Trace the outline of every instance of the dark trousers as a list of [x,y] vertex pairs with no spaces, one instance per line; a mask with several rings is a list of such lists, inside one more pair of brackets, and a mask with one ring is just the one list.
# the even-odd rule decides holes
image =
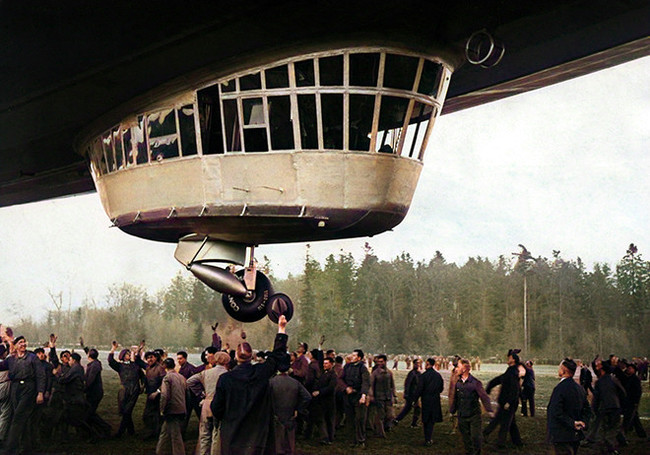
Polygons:
[[403,408],[396,418],[398,422],[404,419],[411,409],[413,409],[413,414],[412,421],[411,425],[413,426],[417,425],[418,419],[421,413],[421,409],[419,405],[419,400],[413,400],[407,399]]
[[5,448],[9,454],[16,453],[20,449],[24,452],[29,453],[31,452],[34,433],[37,430],[30,424],[36,407],[36,387],[33,381],[12,381],[10,388],[10,394],[13,411],[13,416],[7,436]]
[[486,438],[499,425],[499,429],[497,443],[500,446],[505,445],[506,438],[509,431],[513,443],[516,445],[521,445],[522,443],[515,417],[517,408],[516,404],[515,406],[510,406],[509,409],[499,408],[495,416],[486,427],[483,433]]
[[132,410],[131,412],[122,414],[122,416],[119,428],[117,434],[119,436],[123,435],[126,431],[129,435],[133,435],[135,433],[133,420],[132,417]]
[[328,400],[318,403],[320,419],[320,430],[322,439],[325,441],[333,442],[334,438],[335,430],[336,408],[334,400]]
[[335,426],[338,428],[343,424],[345,415],[345,407],[346,395],[345,391],[338,391],[335,393],[336,411]]
[[355,393],[356,394],[347,395],[347,409],[346,407],[347,420],[349,423],[354,425],[355,437],[355,443],[365,443],[366,437],[366,424],[367,408],[365,404],[359,404],[360,395]]
[[526,390],[522,391],[521,398],[521,412],[523,416],[527,416],[529,411],[532,418],[535,414],[535,401],[534,397],[535,393],[535,389],[531,390]]
[[617,435],[620,430],[620,412],[616,410],[601,413],[600,426],[598,432],[598,440],[602,453],[612,453],[615,451],[617,444]]
[[88,394],[86,397],[89,406],[88,417],[88,423],[96,435],[101,438],[105,438],[109,437],[112,430],[111,425],[97,414],[97,409],[104,395],[98,395]]
[[623,429],[626,436],[633,427],[636,432],[637,436],[641,438],[647,438],[647,434],[640,421],[638,411],[638,404],[627,407],[623,413]]
[[423,427],[425,443],[426,442],[432,441],[432,437],[434,428],[435,421],[433,420],[423,420]]
[[554,447],[553,447],[555,455],[576,455],[579,447],[579,442],[564,442],[560,443],[554,443]]
[[146,402],[142,417],[145,428],[145,433],[143,438],[147,439],[152,438],[157,438],[159,434],[161,422],[160,421],[160,396],[159,394],[154,398],[150,400],[148,396]]
[[477,455],[481,453],[483,437],[481,428],[482,422],[481,414],[479,413],[475,415],[464,417],[458,417],[458,428],[461,433],[466,454]]

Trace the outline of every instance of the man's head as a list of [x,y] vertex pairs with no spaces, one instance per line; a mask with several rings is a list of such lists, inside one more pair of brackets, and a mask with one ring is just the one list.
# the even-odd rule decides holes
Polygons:
[[333,366],[333,360],[329,357],[325,357],[323,361],[323,368],[325,371],[329,371]]
[[627,363],[625,370],[624,370],[627,376],[632,376],[636,374],[637,372],[637,366],[635,362],[631,362]]
[[362,350],[360,349],[355,349],[351,354],[351,363],[355,363],[360,361],[363,360],[364,356],[364,354]]
[[471,368],[471,364],[469,360],[464,358],[463,358],[459,360],[458,365],[458,374],[461,376],[465,377],[470,374]]
[[340,356],[336,356],[334,360],[336,364],[342,365],[343,363],[343,357],[339,355]]
[[308,344],[305,342],[301,342],[303,343],[300,343],[298,348],[297,351],[298,356],[303,355],[308,351]]
[[43,348],[39,347],[33,350],[34,354],[36,354],[39,359],[39,360],[44,361],[46,358],[45,352]]
[[175,368],[175,362],[173,358],[166,358],[163,362],[164,367],[168,372],[174,370]]
[[99,354],[97,350],[98,349],[92,348],[88,351],[88,359],[92,361],[97,360],[99,355]]
[[418,370],[420,369],[422,365],[422,360],[419,358],[417,358],[413,360],[413,370]]
[[386,367],[387,360],[387,356],[383,354],[382,354],[375,356],[375,362],[378,368],[382,368],[385,369]]
[[218,351],[213,354],[214,363],[218,365],[225,366],[229,364],[231,359],[230,360],[230,356],[227,353],[222,351]]
[[508,360],[507,362],[508,366],[512,366],[516,365],[520,363],[520,359],[518,355],[521,351],[520,349],[512,349],[508,351]]
[[145,354],[145,359],[146,363],[150,366],[153,366],[156,362],[156,356],[154,352],[152,351],[147,351]]
[[572,378],[574,375],[577,368],[577,364],[573,360],[569,358],[565,358],[561,363],[558,370],[558,376],[562,378]]
[[15,348],[18,352],[21,355],[25,353],[26,351],[27,346],[27,342],[24,336],[19,336],[14,339],[13,343]]
[[243,342],[238,345],[236,352],[236,359],[239,364],[251,361],[253,353],[251,346],[248,342]]
[[[213,346],[208,346],[204,351],[204,362],[202,363],[207,363],[214,366],[217,362],[215,357],[218,352],[217,348]],[[224,354],[229,358],[229,357],[225,352]]]
[[78,364],[81,362],[81,357],[79,353],[75,352],[74,352],[70,354],[70,363],[71,365]]
[[187,363],[187,352],[183,351],[179,351],[178,353],[177,351],[177,359],[176,359],[178,363],[181,367]]
[[435,363],[435,359],[433,358],[429,358],[426,360],[426,364],[425,368],[428,369],[432,369]]
[[130,362],[131,358],[131,352],[130,350],[125,348],[121,350],[119,355],[118,357],[120,361],[126,362]]
[[65,350],[61,352],[60,356],[61,362],[67,365],[69,363],[70,359],[70,351],[66,350]]
[[336,356],[336,352],[332,349],[330,349],[326,351],[326,353],[325,357],[329,358],[333,360],[334,360]]

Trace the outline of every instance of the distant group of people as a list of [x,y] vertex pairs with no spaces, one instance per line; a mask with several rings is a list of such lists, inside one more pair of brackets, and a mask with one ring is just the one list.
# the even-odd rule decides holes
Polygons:
[[[316,349],[309,350],[307,343],[300,343],[295,353],[287,351],[286,318],[281,316],[273,350],[254,352],[243,333],[236,350],[223,345],[214,324],[212,344],[203,350],[199,367],[188,362],[186,351],[178,351],[174,360],[161,349],[145,350],[144,340],[137,346],[121,349],[115,340],[108,356],[108,366],[119,374],[118,410],[121,420],[114,437],[135,434],[132,413],[141,393],[147,395],[143,413],[144,439],[157,439],[156,454],[185,454],[184,435],[192,414],[199,418],[199,435],[196,454],[296,454],[296,436],[301,434],[307,440],[317,432],[323,445],[333,444],[341,427],[349,426],[355,447],[365,448],[368,430],[382,439],[412,411],[411,427],[416,427],[421,418],[425,446],[432,446],[434,426],[443,420],[441,398],[445,385],[440,370],[446,366],[446,357],[409,358],[412,365],[404,383],[404,406],[395,417],[393,408],[397,400],[395,380],[386,355],[369,356],[359,348],[344,357],[323,348],[324,336]],[[0,350],[0,440],[5,453],[31,453],[41,431],[64,431],[73,426],[90,440],[110,437],[112,427],[96,413],[103,396],[102,367],[97,350],[83,346],[87,362],[84,370],[80,353],[65,350],[57,353],[54,333],[46,345],[28,352],[26,339],[2,328]],[[638,415],[642,377],[639,361],[628,362],[611,355],[607,360],[596,358],[591,365],[597,379],[594,385],[590,369],[578,360],[564,359],[558,369],[560,381],[551,394],[547,412],[548,439],[557,454],[576,454],[581,444],[598,443],[604,453],[614,453],[619,446],[624,445],[633,429],[639,437],[647,437]],[[481,454],[484,440],[497,430],[497,446],[504,447],[508,433],[515,447],[523,444],[515,418],[521,401],[521,415],[535,416],[535,378],[532,361],[521,362],[518,349],[509,350],[507,371],[491,380],[486,387],[470,373],[481,360],[452,357],[449,367],[449,411],[462,438],[465,454]],[[499,385],[499,391],[495,406],[488,394]],[[490,419],[483,428],[483,409]]]

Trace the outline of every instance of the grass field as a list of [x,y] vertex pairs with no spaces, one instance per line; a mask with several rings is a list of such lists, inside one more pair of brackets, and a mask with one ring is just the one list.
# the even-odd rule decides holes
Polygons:
[[[335,443],[331,446],[323,447],[318,444],[319,438],[317,434],[311,441],[298,440],[298,454],[347,454],[351,453],[380,454],[459,454],[464,452],[459,434],[452,434],[452,425],[449,419],[435,426],[433,447],[424,447],[422,428],[409,428],[409,417],[383,439],[375,438],[369,435],[366,449],[351,449],[353,438],[351,429],[347,428],[337,434]],[[505,453],[524,454],[549,454],[549,446],[545,443],[546,427],[546,417],[545,408],[553,388],[559,382],[556,376],[557,366],[537,366],[536,370],[537,380],[536,403],[537,413],[534,418],[522,418],[518,412],[517,420],[525,446],[518,450],[511,446]],[[92,444],[84,442],[72,432],[70,437],[66,441],[53,443],[42,453],[55,454],[79,454],[126,455],[153,454],[155,450],[155,441],[144,442],[137,434],[142,434],[142,422],[141,417],[144,405],[144,397],[141,397],[135,409],[134,418],[137,436],[96,442]],[[100,415],[110,423],[116,430],[119,424],[119,418],[117,412],[117,393],[119,386],[118,376],[103,362],[106,369],[103,373],[105,396],[99,408]],[[630,445],[620,450],[622,454],[650,454],[650,443],[631,435]],[[643,386],[643,396],[641,406],[642,421],[647,431],[650,430],[650,391],[647,381]],[[186,454],[192,454],[195,448],[198,434],[198,421],[193,415],[188,431],[186,442]],[[505,370],[505,365],[483,365],[481,371],[474,374],[485,383]],[[496,434],[494,432],[485,447],[484,453],[497,453],[495,444]],[[405,369],[394,372],[399,393],[407,373]],[[581,454],[596,454],[596,449],[580,449]],[[446,398],[443,398],[443,412],[448,410]],[[399,410],[403,404],[401,393],[400,400],[395,409]],[[496,390],[491,397],[496,399]],[[444,375],[446,384],[448,375]]]

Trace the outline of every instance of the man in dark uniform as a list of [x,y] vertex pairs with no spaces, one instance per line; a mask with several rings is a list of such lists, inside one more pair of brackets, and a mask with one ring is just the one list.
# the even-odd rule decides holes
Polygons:
[[8,370],[11,382],[10,391],[13,415],[5,446],[7,453],[12,454],[21,450],[26,453],[30,453],[34,439],[34,433],[38,429],[29,425],[31,418],[36,406],[43,403],[46,382],[44,370],[40,361],[36,355],[31,352],[27,352],[27,340],[22,336],[18,336],[12,343],[10,339],[10,352],[16,351],[0,362],[0,371]]
[[369,373],[363,360],[364,355],[362,349],[355,349],[351,355],[351,362],[345,365],[343,373],[343,379],[346,384],[346,408],[347,420],[349,424],[354,424],[355,434],[355,445],[359,447],[365,447],[366,435],[366,426],[367,406],[366,402],[369,389]]
[[426,362],[426,371],[421,375],[418,386],[417,397],[421,399],[422,407],[422,417],[425,441],[425,445],[429,446],[433,445],[432,436],[435,422],[442,422],[442,413],[440,401],[440,395],[444,388],[444,383],[441,375],[434,369],[435,359],[429,358]]
[[102,376],[102,363],[98,358],[99,352],[94,348],[90,348],[87,353],[87,358],[88,362],[86,366],[84,377],[85,394],[87,402],[89,406],[88,417],[88,423],[100,437],[106,437],[110,436],[111,430],[111,426],[97,414],[97,409],[102,399],[104,394]]
[[278,332],[276,336],[273,351],[264,363],[255,365],[251,364],[252,348],[247,342],[242,342],[236,350],[237,366],[230,371],[221,375],[218,381],[215,396],[211,404],[211,408],[215,421],[221,421],[221,454],[256,454],[271,450],[274,445],[273,436],[269,434],[272,413],[271,396],[268,392],[269,379],[275,375],[278,363],[285,359],[287,347],[286,318],[283,314],[278,320]]
[[396,426],[413,408],[413,415],[411,424],[411,428],[417,427],[417,424],[421,411],[417,395],[419,381],[421,374],[420,369],[423,361],[417,357],[413,362],[413,369],[408,374],[405,380],[404,387],[404,397],[405,403],[404,407],[393,422]]
[[458,422],[458,428],[462,436],[466,454],[478,455],[481,453],[482,439],[482,424],[481,411],[479,400],[483,403],[483,406],[488,413],[492,414],[492,406],[489,397],[483,388],[481,381],[470,374],[471,368],[470,360],[464,359],[460,359],[457,367],[458,377],[454,384],[454,393],[450,393],[450,414],[457,414]]
[[81,359],[79,353],[74,352],[70,354],[69,369],[65,374],[59,374],[58,383],[64,387],[64,423],[71,425],[76,428],[83,430],[89,437],[94,439],[97,435],[91,428],[88,423],[88,416],[89,406],[85,400],[84,389],[84,370],[80,363]]
[[484,430],[484,436],[486,439],[496,426],[500,426],[499,430],[497,443],[498,447],[504,447],[507,433],[509,432],[513,443],[518,447],[523,445],[515,418],[519,401],[520,389],[520,378],[525,372],[523,366],[521,366],[518,354],[520,349],[513,349],[508,352],[508,367],[505,373],[491,380],[488,384],[486,391],[489,394],[494,387],[501,384],[501,387],[497,401],[499,405],[497,413]]
[[611,364],[603,362],[598,366],[595,359],[592,364],[597,377],[592,404],[593,410],[596,415],[596,419],[599,423],[597,437],[600,443],[602,453],[616,453],[617,438],[620,428],[621,404],[625,399],[625,392],[622,386],[616,377],[610,373],[611,369]]
[[626,438],[631,429],[634,428],[638,437],[646,440],[647,434],[641,423],[639,418],[638,409],[642,393],[641,381],[637,373],[637,367],[635,363],[629,361],[625,368],[626,379],[624,385],[627,396],[623,409],[623,429]]
[[166,371],[161,362],[160,354],[154,351],[149,351],[145,353],[146,364],[139,356],[135,356],[135,363],[141,368],[145,370],[145,393],[147,397],[142,417],[145,428],[145,433],[142,440],[154,439],[158,439],[161,424],[160,417],[160,387]]
[[327,356],[323,361],[323,372],[316,382],[312,393],[314,406],[311,408],[319,418],[322,439],[321,444],[330,445],[333,441],[334,437],[336,409],[335,392],[337,381],[337,377],[333,367],[333,360]]
[[535,417],[535,392],[536,388],[535,379],[535,375],[532,360],[526,361],[524,366],[525,372],[521,389],[521,408],[522,416],[527,416],[529,411],[531,417]]
[[298,381],[287,374],[291,363],[287,355],[278,364],[279,374],[269,380],[269,390],[271,399],[273,414],[273,427],[275,451],[275,455],[290,455],[295,454],[295,441],[296,417],[300,414],[304,414],[311,400],[311,396],[305,387]]
[[44,403],[37,405],[31,420],[31,425],[38,429],[35,435],[36,440],[32,442],[38,447],[40,444],[40,433],[43,415],[50,397],[53,380],[53,365],[47,361],[47,357],[43,348],[39,347],[33,351],[37,356],[42,366],[45,373],[45,381]]
[[559,383],[553,390],[547,409],[547,431],[549,440],[553,445],[555,455],[573,455],[577,453],[582,436],[582,432],[585,428],[591,413],[584,389],[573,380],[577,365],[572,359],[564,358],[559,367],[558,374],[561,379]]
[[136,364],[131,361],[131,351],[128,349],[121,349],[118,357],[119,361],[114,360],[114,353],[118,345],[117,342],[113,341],[112,348],[108,356],[108,360],[109,366],[119,374],[121,387],[118,393],[118,411],[121,416],[121,422],[117,433],[117,437],[121,437],[126,431],[130,436],[135,433],[132,417],[132,413],[140,393],[140,383],[143,377],[142,369]]
[[593,379],[592,374],[587,365],[583,365],[582,360],[577,360],[576,363],[580,369],[579,376],[579,380],[580,384],[588,395],[588,391],[591,391],[592,395],[594,390],[592,384]]

